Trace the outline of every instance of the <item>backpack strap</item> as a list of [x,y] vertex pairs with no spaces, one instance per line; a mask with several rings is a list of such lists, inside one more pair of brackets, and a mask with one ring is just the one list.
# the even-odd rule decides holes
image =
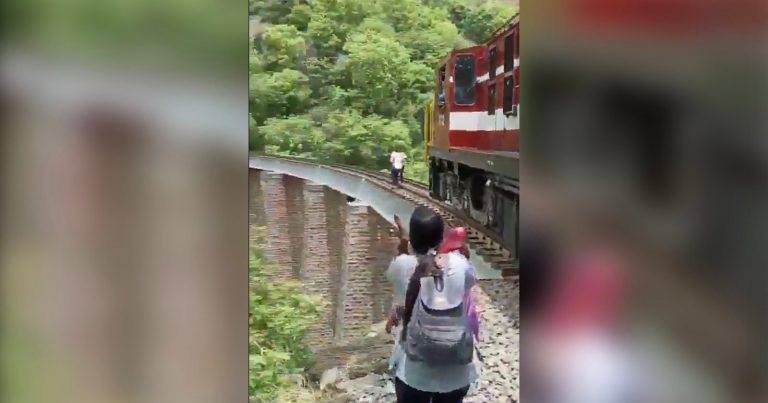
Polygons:
[[421,278],[432,274],[436,269],[439,270],[435,262],[436,252],[433,248],[427,254],[419,257],[418,262],[410,279],[407,287],[403,317],[403,331],[401,332],[402,340],[406,340],[407,332],[407,328],[412,316],[415,304],[419,297],[421,286]]
[[439,272],[432,273],[432,277],[435,284],[435,289],[439,292],[443,291],[444,287],[444,276],[442,272],[443,271]]
[[427,267],[428,275],[432,277],[435,284],[435,289],[438,291],[442,291],[444,288],[444,273],[442,269],[438,266],[436,262],[437,252],[435,249],[431,249],[428,253],[432,260],[432,264]]

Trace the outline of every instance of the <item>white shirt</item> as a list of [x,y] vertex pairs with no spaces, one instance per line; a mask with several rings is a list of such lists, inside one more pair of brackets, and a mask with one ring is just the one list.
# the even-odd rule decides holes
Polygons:
[[391,155],[390,160],[394,169],[402,169],[404,161],[407,157],[406,153],[396,152],[393,151]]
[[417,258],[414,255],[400,254],[391,263],[386,274],[388,280],[393,284],[394,292],[394,296],[392,302],[393,306],[401,306],[405,305],[405,299],[408,283],[418,262]]

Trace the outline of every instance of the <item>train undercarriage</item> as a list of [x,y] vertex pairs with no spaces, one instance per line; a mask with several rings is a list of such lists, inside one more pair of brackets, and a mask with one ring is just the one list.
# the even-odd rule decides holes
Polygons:
[[464,215],[480,224],[493,234],[504,247],[511,251],[517,251],[517,241],[519,210],[519,182],[507,176],[475,168],[453,161],[432,157],[430,161],[430,191],[431,197],[444,202],[461,211]]

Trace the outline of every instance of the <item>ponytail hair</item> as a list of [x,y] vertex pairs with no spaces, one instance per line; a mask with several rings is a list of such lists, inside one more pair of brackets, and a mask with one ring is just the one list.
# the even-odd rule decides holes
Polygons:
[[434,250],[428,253],[418,258],[418,262],[410,279],[408,285],[405,298],[405,304],[403,316],[403,329],[401,333],[401,340],[404,341],[406,340],[408,325],[411,319],[414,307],[418,300],[421,286],[421,278],[439,275],[442,271],[436,263]]
[[409,223],[410,244],[416,254],[420,255],[414,272],[409,281],[406,293],[403,320],[402,340],[405,340],[408,325],[412,316],[413,310],[419,295],[421,284],[421,278],[439,273],[441,269],[437,265],[435,259],[435,250],[441,243],[444,232],[444,224],[442,218],[438,214],[426,207],[420,206],[414,210]]

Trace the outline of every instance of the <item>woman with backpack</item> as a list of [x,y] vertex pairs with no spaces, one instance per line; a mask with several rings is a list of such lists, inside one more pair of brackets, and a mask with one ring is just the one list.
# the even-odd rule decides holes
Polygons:
[[396,395],[398,403],[461,403],[478,374],[473,363],[474,353],[474,335],[466,307],[468,294],[476,279],[468,260],[462,253],[437,253],[443,240],[445,227],[441,217],[426,207],[417,207],[412,215],[409,225],[410,245],[414,254],[397,256],[388,270],[388,276],[395,286],[396,298],[400,297],[403,303],[387,326],[388,332],[397,322],[402,322],[402,330],[398,337],[390,364],[390,369],[395,378]]

